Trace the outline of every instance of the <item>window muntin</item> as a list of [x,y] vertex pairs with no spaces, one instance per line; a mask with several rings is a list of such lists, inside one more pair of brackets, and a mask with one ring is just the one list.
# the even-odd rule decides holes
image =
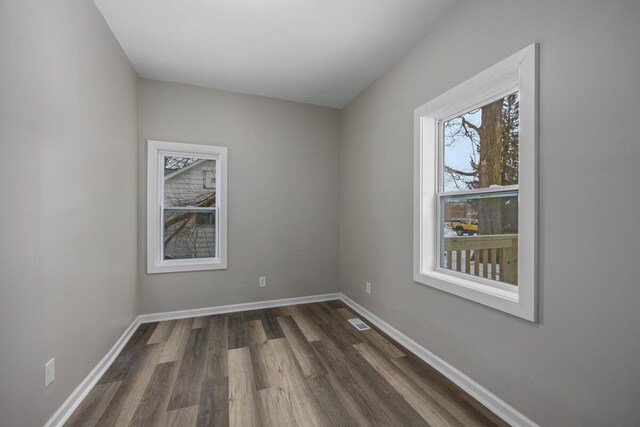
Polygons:
[[220,269],[226,269],[226,148],[210,146],[157,141],[148,141],[147,230],[147,273]]

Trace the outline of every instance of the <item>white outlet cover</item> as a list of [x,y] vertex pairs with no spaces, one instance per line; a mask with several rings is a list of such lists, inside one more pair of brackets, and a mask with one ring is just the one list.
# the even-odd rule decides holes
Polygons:
[[366,292],[367,294],[371,294],[371,287],[372,287],[370,282],[366,282]]
[[54,380],[55,382],[55,358],[50,359],[45,365],[45,388],[49,386]]
[[259,286],[262,287],[266,287],[267,283],[266,282],[266,276],[263,276],[259,277]]

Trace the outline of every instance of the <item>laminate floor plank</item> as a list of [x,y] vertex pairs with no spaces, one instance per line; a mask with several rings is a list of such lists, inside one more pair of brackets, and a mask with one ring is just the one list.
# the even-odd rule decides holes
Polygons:
[[291,348],[306,378],[310,378],[328,374],[327,370],[318,358],[312,346],[307,340],[291,315],[277,318]]
[[[302,373],[293,353],[290,348],[286,339],[274,339],[267,342],[260,347],[261,357],[265,363],[269,387],[264,389],[260,390],[262,419],[268,419],[275,413],[280,415],[275,425],[292,425],[326,426],[330,424],[319,403],[314,397],[312,392]],[[293,420],[293,424],[289,423]]]
[[155,365],[155,368],[143,395],[131,420],[130,426],[147,426],[151,427],[159,425],[165,416],[165,408],[162,407],[163,397],[170,392],[168,386],[171,381],[171,372],[176,362],[167,362]]
[[[369,389],[374,396],[373,400],[379,404],[383,404],[388,408],[394,425],[428,425],[420,415],[416,411],[386,379],[380,375],[370,363],[352,346],[350,348],[346,347],[348,341],[344,340],[340,349],[343,355],[348,362],[351,369],[354,373],[354,377],[360,379]],[[336,334],[332,337],[335,342],[340,342],[343,337],[339,334]]]
[[198,406],[191,406],[189,407],[181,408],[167,412],[163,423],[164,427],[195,427],[198,410]]
[[315,397],[304,375],[292,349],[287,339],[282,339],[268,340],[268,344],[274,348],[273,354],[277,356],[277,363],[284,375],[279,375],[280,384],[277,385],[290,392],[290,398],[294,412],[294,416],[298,425],[321,426],[329,426],[330,422],[322,407]]
[[146,344],[152,335],[158,323],[147,323],[139,325],[128,342],[124,346],[120,353],[98,382],[99,384],[103,383],[107,383],[124,380],[127,375],[130,375],[145,354],[147,350]]
[[[332,339],[327,336],[325,332],[328,328],[332,330],[336,328],[341,329],[340,325],[337,325],[325,316],[323,312],[312,304],[308,304],[308,305],[300,307],[300,312],[310,325],[313,325],[314,331],[318,338],[316,341],[322,340],[325,341]],[[354,343],[351,341],[350,345]]]
[[394,345],[375,330],[373,329],[362,331],[362,334],[368,344],[374,347],[381,352],[385,354],[386,357],[391,358],[396,358],[405,356],[405,353],[400,350]]
[[502,420],[498,416],[491,412],[479,402],[471,396],[466,393],[462,393],[464,394],[459,397],[467,402],[479,411],[483,413],[487,419],[491,420],[491,425],[496,425],[504,427],[509,427],[509,424]]
[[[394,424],[399,425],[428,425],[413,407],[392,384],[389,383],[361,353],[356,350],[353,345],[347,348],[348,342],[345,340],[335,349],[341,351],[342,355],[347,362],[353,377],[357,379],[365,386],[366,386],[373,397],[373,401],[383,404],[387,409]],[[341,335],[336,333],[332,338],[331,344],[340,342]]]
[[393,387],[420,415],[424,419],[432,426],[462,426],[460,422],[427,393],[422,389],[390,361],[367,344],[355,344],[356,348],[362,355]]
[[229,386],[228,377],[215,377],[207,376],[203,381],[201,389],[196,425],[204,427],[209,426],[229,426]]
[[212,316],[209,320],[206,358],[197,414],[197,426],[229,426],[229,393],[228,370],[228,353],[227,318],[223,316]]
[[195,317],[193,321],[192,329],[208,328],[210,321],[210,320],[212,316],[198,316],[200,317]]
[[246,322],[247,316],[245,312],[238,313],[232,313],[227,315],[228,329],[228,350],[245,347],[247,346],[247,339],[246,339],[244,323]]
[[144,345],[145,352],[141,356],[138,361],[127,374],[96,425],[101,426],[105,426],[128,425],[135,411],[155,367],[154,365],[162,348],[161,344]]
[[[395,346],[377,331],[374,329],[364,330],[359,332],[366,342],[375,347],[380,351],[384,352],[387,357],[392,358],[401,357],[405,356],[405,353]],[[335,310],[340,314],[342,318],[348,321],[349,319],[358,318],[359,316],[344,306]]]
[[275,309],[269,308],[264,310],[260,318],[262,321],[264,329],[268,339],[284,338],[284,333],[277,319],[277,313]]
[[333,426],[362,426],[368,424],[363,416],[355,408],[351,411],[344,405],[352,402],[340,396],[336,389],[335,382],[330,379],[330,374],[308,377],[307,381],[312,392]]
[[331,308],[336,309],[342,308],[346,307],[344,303],[342,301],[338,300],[330,300],[332,301],[327,301],[327,303]]
[[274,358],[270,356],[271,349],[267,344],[267,338],[261,320],[254,320],[245,322],[244,326],[246,339],[248,346],[251,359],[251,365],[253,369],[255,385],[258,391],[272,386],[272,379],[270,379],[270,372],[273,367],[270,364]]
[[[482,426],[507,426],[504,422],[457,386],[342,302],[331,301],[141,324],[112,364],[67,421],[66,426],[250,426]],[[358,331],[347,320],[356,316],[370,325],[370,330]]]
[[300,306],[291,306],[287,307],[286,313],[292,317],[300,329],[307,340],[307,341],[311,342],[319,340],[322,338],[322,334],[317,324],[310,318],[303,313],[303,309],[305,311],[309,310],[302,305]]
[[322,303],[318,304],[313,304],[310,309],[324,334],[323,334],[326,338],[326,331],[329,330],[336,333],[340,338],[340,342],[344,343],[350,350],[353,344],[364,342],[364,336],[350,323],[340,316],[336,315],[336,311],[328,306],[321,305]]
[[208,333],[207,329],[200,328],[198,329],[192,329],[184,351],[184,355],[181,360],[180,367],[168,406],[168,410],[172,410],[184,407],[192,406],[198,404],[206,357]]
[[351,375],[351,377],[362,385],[361,389],[366,389],[369,395],[368,401],[378,402],[379,407],[384,409],[390,422],[397,425],[425,425],[424,421],[418,414],[386,380],[378,374],[371,365],[353,346],[353,339],[349,330],[325,324],[322,328],[329,339],[328,346],[338,353],[347,364],[342,371]]
[[259,411],[260,424],[266,427],[297,426],[290,399],[290,394],[282,388],[276,387],[258,390],[257,400]]
[[348,402],[349,406],[358,413],[358,418],[367,420],[367,422],[373,425],[393,425],[393,417],[390,411],[383,402],[379,402],[376,396],[359,375],[358,373],[353,371],[345,359],[336,348],[332,348],[323,339],[312,343],[320,358],[327,368],[333,374],[334,384],[334,389],[341,398]]
[[116,392],[122,381],[117,382],[97,384],[89,393],[70,418],[65,424],[65,427],[88,427],[96,425]]
[[[376,333],[383,339],[395,348],[390,350],[394,353],[389,353],[389,357],[401,357],[411,353],[408,349],[404,348],[401,344],[397,342],[378,327],[361,315],[346,305],[342,308],[335,310],[344,318],[352,318],[356,317],[362,320],[371,328],[370,330]],[[375,345],[376,343],[370,340],[368,342]]]
[[116,425],[128,425],[131,421],[153,376],[155,370],[163,352],[165,343],[157,343],[159,344],[146,345],[149,349],[148,355],[145,359],[143,363],[139,365],[137,369],[133,371],[136,375],[133,377],[131,382],[126,382],[127,386],[127,394],[116,420]]
[[126,353],[126,351],[135,347],[144,346],[157,327],[160,322],[152,322],[140,324],[132,336],[125,345],[123,349],[122,353]]
[[158,324],[146,344],[151,344],[163,342],[167,341],[171,335],[176,324],[176,320],[171,320],[167,321],[163,321]]
[[[170,360],[173,362],[167,383],[167,392],[163,394],[159,405],[164,411],[162,420],[157,425],[171,424],[173,421],[177,422],[184,418],[189,416],[190,412],[182,408],[172,411],[168,411],[169,402],[171,398],[174,387],[178,378],[178,375],[182,360],[185,354],[187,343],[192,331],[193,319],[181,319],[178,322],[174,331],[165,346],[161,359],[161,363],[170,363],[163,360]],[[188,408],[196,407],[194,405]]]
[[464,402],[481,413],[487,419],[493,424],[505,427],[508,425],[488,409],[454,383],[448,379],[434,368],[420,359],[415,355],[408,353],[405,358],[394,359],[394,362],[398,365],[404,361],[411,367],[413,378],[425,382],[441,391],[443,395],[450,397],[460,403]]
[[207,352],[205,366],[205,372],[207,376],[214,377],[228,377],[228,351],[227,318],[222,316],[211,317],[208,330]]
[[245,347],[234,349],[228,351],[229,374],[229,422],[230,426],[239,427],[251,427],[260,426],[258,408],[258,397],[253,374],[253,369],[249,349]]
[[457,419],[460,423],[466,426],[486,426],[495,425],[496,422],[471,405],[463,399],[461,399],[457,393],[451,393],[451,390],[447,390],[445,386],[433,381],[427,379],[417,371],[407,357],[394,358],[391,362],[403,372],[415,383],[421,388]]
[[185,319],[178,319],[169,338],[168,339],[163,354],[159,363],[164,363],[174,361],[179,361],[182,359],[192,328],[193,318],[189,318]]

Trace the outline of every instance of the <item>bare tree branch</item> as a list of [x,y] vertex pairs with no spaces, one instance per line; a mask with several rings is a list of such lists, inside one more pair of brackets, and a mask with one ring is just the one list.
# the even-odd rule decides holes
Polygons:
[[447,166],[445,166],[445,170],[447,173],[459,175],[469,177],[473,177],[478,176],[479,171],[470,172],[466,172],[457,170]]
[[462,124],[464,127],[468,127],[474,130],[479,133],[480,133],[480,128],[472,123],[468,121],[463,117],[462,118]]
[[[196,215],[198,213],[187,213],[179,215],[175,219],[180,216],[183,223],[166,239],[165,240],[164,244],[166,248],[166,246],[169,242],[179,234]],[[177,221],[173,223],[177,223]]]

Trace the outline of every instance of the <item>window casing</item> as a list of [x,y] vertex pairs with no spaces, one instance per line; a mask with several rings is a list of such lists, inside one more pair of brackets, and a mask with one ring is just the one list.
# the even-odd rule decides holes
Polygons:
[[221,147],[148,140],[147,176],[147,273],[155,273],[206,270],[226,269],[227,265],[227,148]]
[[[536,321],[536,219],[537,73],[537,45],[531,45],[418,108],[415,113],[414,218],[414,281],[466,298],[531,321]],[[510,179],[503,179],[500,185],[488,185],[486,181],[465,181],[463,177],[473,175],[467,170],[457,170],[455,164],[447,163],[448,150],[460,157],[461,149],[452,142],[452,123],[457,124],[469,141],[473,141],[473,132],[478,131],[479,121],[473,123],[474,115],[485,114],[490,105],[501,107],[506,100],[515,100],[519,107],[514,160],[511,165]],[[482,168],[476,154],[475,175]],[[482,146],[481,138],[477,138],[475,149]],[[500,222],[500,227],[491,227],[491,221]],[[491,206],[497,206],[494,221]]]

